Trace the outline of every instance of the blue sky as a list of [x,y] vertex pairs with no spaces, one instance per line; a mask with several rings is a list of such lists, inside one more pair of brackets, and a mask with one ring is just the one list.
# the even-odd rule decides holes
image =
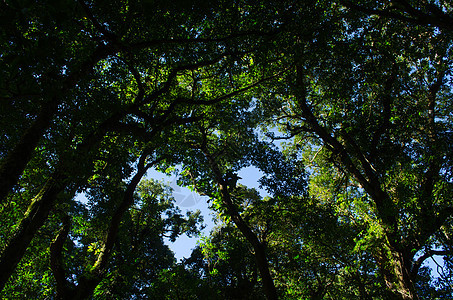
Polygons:
[[[193,211],[200,210],[203,216],[206,227],[201,234],[208,235],[210,231],[215,225],[213,221],[214,216],[207,203],[208,197],[199,195],[196,193],[186,188],[177,186],[175,176],[168,176],[155,170],[150,170],[147,174],[147,178],[152,178],[168,184],[173,188],[173,196],[178,206],[184,215],[188,210]],[[192,250],[197,244],[199,237],[194,237],[190,238],[185,235],[181,235],[173,244],[167,238],[166,242],[174,253],[178,261],[183,258],[187,258],[191,255]],[[267,195],[265,191],[258,188],[258,181],[262,175],[258,169],[254,167],[248,167],[241,170],[238,175],[242,178],[237,182],[250,188],[256,188],[262,196]]]

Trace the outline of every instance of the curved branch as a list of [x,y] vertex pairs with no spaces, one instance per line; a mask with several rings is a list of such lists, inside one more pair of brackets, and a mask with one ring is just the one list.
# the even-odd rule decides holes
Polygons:
[[[267,299],[278,299],[278,296],[273,279],[270,273],[269,266],[265,250],[265,244],[260,241],[255,233],[251,229],[250,227],[241,216],[238,211],[231,198],[228,183],[225,179],[217,163],[208,150],[206,143],[203,143],[199,150],[204,154],[214,175],[214,179],[218,186],[221,194],[221,199],[227,210],[228,215],[229,215],[238,229],[252,246],[255,252],[254,256],[263,282],[263,288]],[[206,135],[204,132],[203,135],[204,141],[206,141]]]
[[133,177],[127,186],[120,204],[114,212],[104,239],[102,247],[96,261],[89,271],[81,276],[78,280],[79,283],[73,292],[71,299],[85,299],[90,297],[99,283],[104,278],[106,267],[116,242],[119,229],[123,216],[133,203],[134,201],[134,193],[137,186],[142,178],[146,173],[149,168],[166,157],[161,157],[151,162],[146,163],[146,160],[152,150],[151,148],[150,150],[143,153],[139,159],[137,168],[137,172]]
[[453,251],[445,250],[428,250],[428,251],[417,259],[414,263],[411,270],[411,276],[414,280],[415,279],[421,266],[425,260],[432,257],[433,256],[437,255],[442,256],[449,255],[453,255]]
[[394,19],[419,25],[430,25],[438,27],[440,29],[445,29],[449,31],[453,31],[453,17],[443,11],[435,5],[431,4],[426,4],[426,9],[429,13],[424,12],[411,6],[407,1],[401,0],[394,0],[401,6],[397,7],[392,7],[389,9],[374,9],[355,4],[353,1],[343,0],[340,3],[351,9],[370,15],[375,15]]

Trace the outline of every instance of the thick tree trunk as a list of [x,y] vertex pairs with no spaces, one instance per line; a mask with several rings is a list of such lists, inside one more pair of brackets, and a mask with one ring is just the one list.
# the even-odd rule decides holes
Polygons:
[[56,83],[60,86],[54,93],[54,97],[43,104],[35,120],[24,133],[19,141],[11,151],[9,151],[6,157],[2,162],[0,166],[0,205],[4,201],[7,195],[17,183],[19,178],[32,156],[35,149],[46,130],[50,125],[52,120],[57,112],[61,100],[57,96],[59,97],[67,91],[73,88],[81,78],[91,71],[94,66],[101,60],[118,51],[115,47],[103,45],[95,49],[90,57],[80,65],[80,68],[67,77],[62,82]]
[[56,237],[52,242],[50,246],[50,264],[52,271],[54,277],[56,282],[56,299],[66,299],[69,294],[70,289],[67,282],[66,277],[62,255],[63,247],[70,230],[70,217],[66,214],[63,216],[61,229]]
[[55,98],[44,104],[38,116],[31,125],[25,132],[15,147],[11,150],[3,161],[0,167],[0,202],[1,204],[18,180],[32,156],[34,150],[45,131],[49,126],[58,106],[58,102]]
[[274,299],[278,299],[277,291],[272,277],[270,273],[269,268],[268,261],[265,252],[265,248],[263,244],[259,243],[253,247],[255,252],[255,258],[260,274],[263,284],[263,286],[267,299],[271,300]]
[[54,174],[47,182],[36,197],[33,200],[20,223],[18,228],[3,250],[0,259],[0,289],[1,291],[14,271],[30,243],[36,233],[46,220],[51,210],[58,195],[64,188],[64,180],[58,174]]
[[408,262],[401,253],[394,250],[384,251],[377,257],[378,264],[385,281],[387,288],[391,294],[389,295],[392,299],[407,300],[419,300],[418,296],[415,290],[415,286],[410,274],[410,267]]

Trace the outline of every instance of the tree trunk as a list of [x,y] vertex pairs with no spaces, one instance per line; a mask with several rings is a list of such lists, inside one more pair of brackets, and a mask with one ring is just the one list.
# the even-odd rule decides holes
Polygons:
[[[69,285],[65,277],[60,280],[57,280],[57,290],[61,290],[61,295],[57,296],[61,299],[69,299],[74,300],[90,298],[98,284],[103,280],[106,267],[110,257],[117,237],[120,224],[124,215],[133,203],[135,190],[140,181],[147,171],[155,162],[145,165],[145,162],[148,154],[144,153],[139,159],[138,170],[128,185],[124,193],[123,198],[120,204],[116,209],[112,217],[104,240],[104,244],[98,256],[96,261],[89,271],[85,273],[78,278],[78,284],[75,288],[69,289],[66,287]],[[61,265],[53,269],[54,275],[65,273],[64,272]],[[56,253],[56,257],[61,256],[61,253]],[[62,247],[58,250],[61,252]]]
[[75,71],[61,82],[57,83],[60,87],[54,92],[54,96],[48,102],[44,102],[35,120],[25,132],[19,141],[11,151],[9,151],[6,157],[2,162],[0,166],[0,205],[4,201],[7,195],[17,183],[20,176],[33,155],[34,150],[50,124],[57,111],[61,100],[56,97],[73,88],[81,78],[91,71],[97,62],[118,51],[116,48],[108,45],[103,45],[96,48],[86,61],[81,64],[80,68]]
[[201,149],[209,162],[220,190],[222,197],[222,201],[236,226],[247,240],[252,246],[255,252],[255,259],[262,281],[265,294],[268,300],[275,300],[279,298],[270,272],[265,250],[265,246],[242,218],[233,203],[231,199],[228,187],[217,164],[213,158],[208,152],[206,148],[205,149]]
[[62,225],[58,234],[52,242],[50,246],[50,265],[54,277],[56,282],[56,299],[67,299],[69,294],[70,288],[66,279],[66,275],[62,255],[63,247],[69,233],[71,225],[70,222],[70,217],[64,213],[62,220]]
[[254,250],[255,254],[255,260],[262,280],[263,286],[264,291],[268,300],[274,300],[278,299],[278,295],[270,272],[264,244],[260,241],[256,235],[239,215],[232,202],[229,194],[226,187],[223,185],[221,185],[221,192],[223,196],[223,203],[227,206],[227,210],[236,226],[247,240],[252,246]]
[[418,296],[415,290],[415,286],[410,274],[410,268],[408,260],[404,258],[403,254],[395,250],[383,249],[376,258],[381,274],[382,274],[388,290],[391,292],[389,296],[391,299],[408,300],[419,300]]
[[49,126],[58,106],[58,101],[54,98],[43,105],[38,116],[31,125],[25,132],[17,144],[8,154],[0,166],[0,205],[4,201],[7,195],[16,184],[20,176],[23,172],[27,164],[31,158],[34,150],[45,131]]
[[262,280],[264,289],[267,299],[271,300],[274,299],[278,299],[278,296],[276,288],[274,284],[273,279],[270,273],[267,258],[265,253],[265,249],[264,244],[260,243],[254,246],[253,246],[255,253],[255,257],[256,261]]
[[30,243],[36,233],[46,220],[51,210],[58,195],[64,188],[64,179],[56,173],[46,183],[39,193],[33,200],[21,221],[18,228],[3,250],[0,259],[0,289],[1,291],[16,268]]

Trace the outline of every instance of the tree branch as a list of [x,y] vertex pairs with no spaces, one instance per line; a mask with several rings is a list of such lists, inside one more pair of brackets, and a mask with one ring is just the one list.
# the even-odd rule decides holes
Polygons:
[[114,44],[118,44],[119,43],[118,38],[117,36],[108,30],[98,22],[99,21],[95,18],[87,4],[82,0],[81,0],[76,1],[80,4],[88,19],[92,22],[94,27],[111,42]]
[[397,64],[394,62],[392,66],[392,70],[390,75],[387,79],[384,84],[384,94],[382,97],[382,103],[383,107],[381,124],[374,134],[372,138],[371,143],[370,157],[375,157],[378,151],[378,146],[383,134],[388,130],[390,125],[391,111],[391,107],[393,103],[393,99],[391,96],[391,91],[392,93],[394,82],[395,84],[398,69]]
[[145,152],[140,156],[137,168],[137,172],[128,184],[123,196],[122,201],[113,214],[99,254],[98,255],[96,261],[89,271],[80,276],[78,279],[79,284],[75,289],[73,299],[84,299],[90,297],[96,287],[103,278],[104,276],[106,267],[112,252],[116,239],[121,221],[124,214],[133,203],[133,196],[136,188],[141,179],[152,164],[145,164],[149,152]]
[[[358,181],[373,200],[379,213],[380,217],[386,226],[387,234],[396,235],[397,225],[396,217],[392,202],[388,194],[382,190],[380,183],[368,162],[360,152],[356,153],[364,168],[366,176],[366,178],[352,160],[353,154],[349,151],[318,122],[307,102],[305,86],[303,75],[303,68],[296,65],[298,93],[297,102],[302,112],[303,117],[313,130],[329,148],[333,154],[338,155],[342,163],[345,167]],[[393,237],[389,240],[395,240]],[[354,148],[352,143],[352,148]]]
[[421,266],[425,260],[433,256],[438,255],[442,256],[449,255],[453,255],[453,251],[445,250],[431,250],[431,249],[427,251],[414,262],[412,267],[411,270],[411,276],[414,280],[415,279]]
[[[438,27],[440,29],[445,29],[449,31],[453,31],[453,17],[444,12],[438,7],[432,4],[427,4],[425,8],[429,13],[424,12],[411,6],[407,1],[401,0],[397,0],[394,2],[401,4],[401,7],[394,7],[393,10],[397,10],[401,13],[396,13],[388,9],[372,9],[359,5],[347,0],[342,0],[340,3],[351,9],[362,12],[368,15],[376,15],[394,19],[419,25],[430,25]],[[409,15],[407,17],[403,14]]]
[[66,279],[66,275],[64,267],[64,263],[62,257],[62,253],[64,244],[66,240],[71,226],[70,221],[70,217],[66,214],[64,214],[62,220],[62,225],[58,234],[52,242],[50,246],[50,264],[52,271],[52,273],[56,281],[56,291],[57,289],[56,298],[59,299],[64,299],[67,293],[70,288]]
[[203,137],[204,143],[202,143],[201,151],[205,156],[214,175],[214,179],[218,186],[220,191],[222,201],[226,208],[228,214],[231,218],[236,226],[252,246],[255,252],[254,256],[255,256],[256,263],[263,281],[263,286],[267,299],[278,299],[277,292],[272,277],[270,273],[267,259],[265,251],[265,244],[260,241],[255,233],[251,229],[250,227],[241,216],[238,211],[231,198],[228,186],[228,183],[225,179],[217,163],[208,150],[206,142],[207,140],[206,133],[203,133]]

